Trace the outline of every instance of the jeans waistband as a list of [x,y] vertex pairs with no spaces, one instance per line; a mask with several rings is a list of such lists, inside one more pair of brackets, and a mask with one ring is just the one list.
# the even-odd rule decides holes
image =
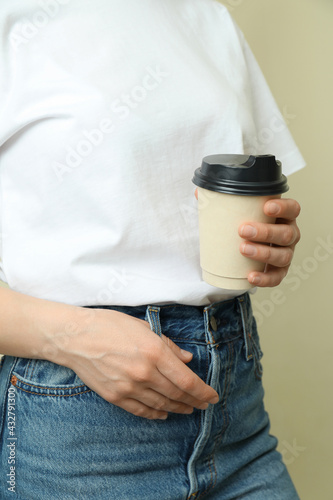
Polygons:
[[125,306],[86,306],[84,307],[115,310],[138,318],[149,322],[151,328],[155,333],[159,335],[163,334],[174,340],[183,340],[188,342],[213,343],[219,343],[234,339],[239,336],[250,333],[252,322],[251,302],[248,293],[229,300],[218,302],[205,306],[194,306],[178,304],[157,305]]

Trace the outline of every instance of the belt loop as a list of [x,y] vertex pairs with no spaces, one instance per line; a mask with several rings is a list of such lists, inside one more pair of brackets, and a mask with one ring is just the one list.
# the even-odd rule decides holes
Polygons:
[[145,320],[149,322],[150,327],[152,331],[161,337],[162,336],[162,332],[160,320],[160,308],[156,306],[147,306]]
[[245,300],[246,295],[245,297],[244,295],[237,298],[241,315],[243,331],[244,340],[245,346],[245,350],[246,358],[248,361],[253,358],[253,355],[252,344],[250,341],[251,332],[250,334],[248,327],[249,325],[248,319],[247,302],[250,299]]
[[203,312],[203,316],[205,329],[206,340],[208,344],[208,345],[218,347],[215,341],[214,334],[217,328],[215,317],[213,315],[214,311],[215,313],[215,309],[214,307],[213,309],[212,304],[204,308]]

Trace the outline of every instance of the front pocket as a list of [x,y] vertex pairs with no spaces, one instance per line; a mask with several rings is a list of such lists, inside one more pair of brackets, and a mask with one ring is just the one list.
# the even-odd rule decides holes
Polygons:
[[17,362],[12,373],[11,380],[11,384],[18,389],[31,394],[54,397],[69,397],[79,395],[84,393],[91,392],[91,389],[83,383],[81,379],[76,375],[74,371],[67,367],[44,360],[18,358]]

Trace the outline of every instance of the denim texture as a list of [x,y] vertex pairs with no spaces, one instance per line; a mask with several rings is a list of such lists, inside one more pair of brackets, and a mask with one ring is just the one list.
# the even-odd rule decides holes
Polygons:
[[[86,386],[72,370],[43,360],[4,357],[0,374],[1,475],[0,499],[41,500],[93,499],[106,500],[226,500],[237,499],[260,500],[295,500],[299,499],[280,455],[276,450],[277,439],[269,434],[270,424],[263,402],[261,349],[248,293],[237,298],[203,307],[177,305],[126,307],[99,307],[114,309],[148,320],[153,331],[168,336],[182,348],[193,352],[193,360],[188,364],[200,377],[215,388],[220,396],[220,401],[206,410],[196,410],[190,415],[169,414],[167,421],[152,421],[136,417],[107,402]],[[8,491],[9,451],[8,391],[15,389],[15,493]]]

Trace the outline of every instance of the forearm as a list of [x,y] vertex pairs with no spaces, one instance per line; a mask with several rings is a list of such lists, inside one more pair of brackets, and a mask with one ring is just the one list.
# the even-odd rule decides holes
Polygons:
[[13,291],[4,287],[0,287],[0,353],[2,354],[28,358],[47,359],[51,359],[57,362],[53,347],[55,338],[60,332],[64,332],[74,324],[81,308],[74,306],[33,297]]
[[32,297],[0,287],[0,353],[27,358],[45,359],[72,369],[85,384],[107,401],[116,405],[135,415],[151,419],[166,418],[168,412],[191,414],[193,408],[206,409],[209,403],[216,404],[219,399],[217,392],[203,381],[186,365],[192,358],[191,354],[182,350],[168,338],[158,336],[151,330],[148,322],[117,311],[79,307]]

